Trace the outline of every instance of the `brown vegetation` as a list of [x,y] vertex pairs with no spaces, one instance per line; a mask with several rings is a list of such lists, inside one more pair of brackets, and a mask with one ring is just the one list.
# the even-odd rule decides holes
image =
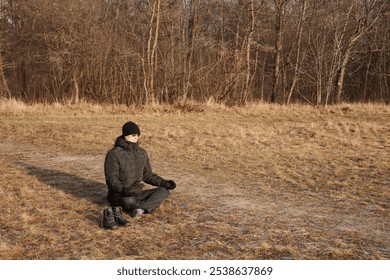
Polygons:
[[[251,104],[244,108],[238,107],[227,108],[214,104],[202,105],[192,104],[189,112],[170,106],[161,106],[144,110],[122,106],[108,106],[81,104],[76,106],[52,105],[28,105],[9,101],[0,103],[0,204],[2,209],[0,235],[0,259],[390,259],[389,223],[390,111],[389,106],[375,105],[342,105],[319,109],[310,107]],[[176,179],[178,186],[171,197],[153,214],[132,221],[132,226],[114,231],[100,229],[99,223],[105,204],[104,198],[106,191],[103,174],[104,155],[111,146],[123,123],[129,119],[139,123],[142,131],[141,143],[148,151],[155,171],[164,177]]]
[[390,4],[388,0],[295,1],[289,0],[184,1],[106,0],[0,0],[0,97],[13,98],[27,102],[61,103],[96,102],[136,105],[155,103],[183,104],[189,99],[203,102],[210,100],[227,104],[245,104],[251,101],[280,103],[301,102],[319,105],[346,102],[390,102],[389,77],[390,69],[390,22],[389,18]]

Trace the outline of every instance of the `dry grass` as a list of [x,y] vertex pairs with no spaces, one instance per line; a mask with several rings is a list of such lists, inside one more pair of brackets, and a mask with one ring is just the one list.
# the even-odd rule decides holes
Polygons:
[[[14,101],[1,101],[0,106],[0,202],[2,211],[0,237],[0,259],[390,259],[389,217],[390,151],[390,107],[382,105],[344,105],[319,109],[297,105],[289,107],[253,104],[243,108],[229,108],[209,102],[205,105],[192,104],[180,107],[158,106],[146,109],[83,104],[76,106],[50,105],[30,106]],[[179,186],[159,210],[138,220],[132,220],[132,227],[113,231],[102,230],[99,226],[106,191],[103,174],[103,160],[124,122],[129,120],[139,122],[142,132],[141,145],[147,149],[155,171],[164,177],[175,179]]]

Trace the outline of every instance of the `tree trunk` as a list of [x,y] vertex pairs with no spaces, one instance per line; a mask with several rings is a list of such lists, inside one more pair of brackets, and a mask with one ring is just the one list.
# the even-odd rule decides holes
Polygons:
[[195,45],[195,42],[194,42],[197,29],[197,15],[196,6],[197,4],[195,0],[190,0],[190,12],[188,20],[187,29],[188,27],[187,35],[188,33],[187,40],[187,44],[186,57],[184,63],[185,74],[183,88],[183,93],[181,102],[184,103],[186,102],[191,84],[192,68],[192,63]]
[[251,16],[251,20],[249,29],[247,33],[246,57],[246,75],[244,87],[242,94],[242,97],[240,103],[243,105],[245,105],[248,99],[250,90],[250,86],[252,81],[251,56],[251,49],[255,24],[255,16],[254,5],[254,1],[250,1]]
[[307,5],[307,1],[303,0],[302,3],[302,11],[300,21],[299,19],[298,31],[297,46],[295,63],[294,68],[294,74],[292,83],[288,93],[288,95],[286,103],[287,105],[290,103],[292,95],[298,79],[298,75],[299,71],[298,69],[300,61],[301,47],[301,42],[303,30],[303,22],[305,21]]
[[148,65],[147,64],[148,70],[147,86],[146,99],[146,103],[153,103],[155,100],[155,76],[157,69],[158,65],[157,64],[158,60],[157,53],[157,49],[159,32],[160,18],[160,14],[161,0],[156,0],[153,5],[151,18],[150,21],[149,34],[147,51]]
[[[2,56],[1,51],[2,53],[2,47],[0,44],[0,73],[2,84],[3,91],[6,93],[6,96],[9,100],[12,96],[12,94],[9,88],[7,80],[4,72],[4,68]],[[1,37],[0,39],[1,40]],[[1,42],[0,43],[1,45]]]
[[277,99],[282,93],[283,89],[282,80],[282,61],[283,39],[282,41],[283,30],[284,10],[285,0],[274,0],[276,12],[275,25],[275,31],[276,35],[275,46],[274,67],[273,80],[273,84],[271,96],[271,103],[275,103]]

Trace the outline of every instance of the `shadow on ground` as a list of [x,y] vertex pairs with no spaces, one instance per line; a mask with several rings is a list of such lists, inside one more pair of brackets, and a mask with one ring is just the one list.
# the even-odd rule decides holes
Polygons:
[[37,178],[41,182],[45,184],[50,187],[60,190],[72,195],[77,198],[81,199],[85,199],[90,201],[100,206],[105,206],[107,203],[106,198],[107,190],[107,186],[103,183],[96,181],[80,177],[76,175],[67,173],[61,171],[43,168],[29,164],[23,163],[19,165],[28,170],[28,174]]

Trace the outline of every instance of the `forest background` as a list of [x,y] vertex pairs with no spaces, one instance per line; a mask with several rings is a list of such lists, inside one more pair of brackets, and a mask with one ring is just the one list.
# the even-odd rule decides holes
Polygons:
[[205,102],[213,101],[227,104],[244,105],[251,101],[256,101],[285,104],[293,102],[306,103],[319,106],[344,102],[390,102],[389,84],[390,74],[390,2],[386,0],[257,0],[219,0],[211,1],[189,0],[182,1],[170,0],[163,1],[129,0],[0,0],[0,96],[29,103],[70,103],[89,102],[132,105],[159,104],[183,104],[190,100]]

